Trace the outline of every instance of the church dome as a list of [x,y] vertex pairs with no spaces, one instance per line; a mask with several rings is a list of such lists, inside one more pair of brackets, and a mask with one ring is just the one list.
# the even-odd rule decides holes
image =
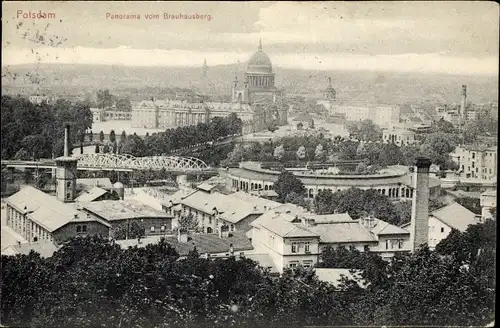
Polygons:
[[260,42],[259,46],[258,51],[253,54],[248,62],[247,67],[247,73],[272,73],[272,65],[271,61],[267,55],[267,54],[262,51],[262,45]]

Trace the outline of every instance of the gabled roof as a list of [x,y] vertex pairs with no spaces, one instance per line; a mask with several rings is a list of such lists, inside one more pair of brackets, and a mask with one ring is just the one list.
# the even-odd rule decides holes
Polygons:
[[305,213],[304,215],[303,213],[303,218],[308,219],[313,219],[316,224],[327,223],[340,222],[353,221],[353,220],[348,213],[329,214],[323,215],[316,214],[312,213]]
[[290,237],[318,237],[318,234],[310,231],[302,226],[291,223],[295,217],[287,214],[279,213],[277,214],[272,210],[265,213],[251,223],[251,226],[260,228],[261,227],[270,231],[283,238]]
[[395,235],[408,234],[410,233],[406,230],[401,228],[384,221],[375,218],[374,221],[374,225],[371,230],[372,233],[378,235]]
[[86,215],[77,210],[73,204],[64,203],[60,201],[55,197],[45,193],[42,191],[30,186],[23,186],[18,192],[6,199],[6,203],[16,208],[23,213],[27,213],[29,217],[38,224],[45,228],[50,232],[53,232],[71,221],[76,217],[86,218]]
[[19,245],[14,245],[11,247],[15,250],[16,254],[21,254],[28,255],[32,250],[39,254],[42,258],[46,258],[50,257],[59,249],[53,242],[47,241],[39,241],[41,242],[29,243],[23,243]]
[[91,202],[97,199],[108,192],[108,191],[103,189],[99,187],[92,187],[88,192],[84,191],[80,196],[75,199],[75,202]]
[[128,219],[147,218],[160,218],[165,219],[172,218],[172,215],[156,210],[150,206],[141,203],[135,200],[130,200],[126,201],[120,200],[116,201],[110,200],[106,200],[102,201],[85,203],[81,205],[84,209],[101,217],[107,221],[124,220]]
[[356,221],[351,221],[349,222],[338,222],[327,224],[321,224],[308,226],[307,229],[320,236],[320,243],[343,243],[366,242],[372,242],[376,240],[373,234],[365,227]]
[[477,216],[472,212],[461,205],[455,202],[452,203],[437,210],[431,213],[431,217],[432,216],[444,223],[450,227],[458,230],[464,233],[469,225],[477,224],[478,222],[475,217]]
[[217,186],[213,185],[212,185],[208,183],[203,183],[195,187],[198,189],[204,191],[209,192],[214,188]]

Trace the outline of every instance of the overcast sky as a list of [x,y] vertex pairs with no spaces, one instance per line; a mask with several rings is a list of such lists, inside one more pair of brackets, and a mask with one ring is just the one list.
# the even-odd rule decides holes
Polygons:
[[[435,72],[455,74],[479,74],[496,75],[498,71],[499,41],[499,8],[496,2],[283,2],[193,2],[189,3],[159,2],[3,2],[2,33],[2,66],[39,62],[54,63],[111,64],[141,66],[201,66],[205,57],[209,66],[247,61],[249,56],[257,49],[259,38],[262,38],[263,48],[275,66],[316,70],[353,69]],[[211,20],[164,20],[164,13],[210,15]],[[55,19],[30,19],[18,14],[21,10],[24,14],[42,12],[55,14]],[[140,20],[114,20],[105,17],[109,14],[140,14]],[[145,14],[160,14],[160,20],[146,20]],[[43,44],[37,34],[43,36]],[[58,40],[65,40],[56,46]]]

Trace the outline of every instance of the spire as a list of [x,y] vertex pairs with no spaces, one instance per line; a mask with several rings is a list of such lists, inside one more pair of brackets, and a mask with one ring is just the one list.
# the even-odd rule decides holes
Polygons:
[[261,53],[262,49],[262,41],[263,40],[259,39],[259,46],[258,51],[260,51]]

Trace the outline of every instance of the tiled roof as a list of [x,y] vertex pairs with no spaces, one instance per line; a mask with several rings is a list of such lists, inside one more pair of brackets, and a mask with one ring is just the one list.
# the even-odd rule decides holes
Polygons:
[[[165,237],[167,243],[169,243],[178,252],[180,256],[186,256],[195,246],[200,255],[205,253],[212,254],[222,253],[226,252],[229,253],[230,246],[232,243],[235,254],[242,251],[253,250],[253,247],[250,241],[246,236],[244,232],[238,231],[230,232],[230,237],[225,238],[221,238],[217,235],[213,234],[195,234],[190,236],[190,240],[186,243],[180,243],[176,236],[169,236]],[[152,236],[141,239],[141,244],[138,244],[138,239],[120,240],[116,241],[122,248],[135,247],[133,246],[145,247],[149,244],[157,244],[163,236]]]
[[101,196],[107,193],[107,191],[99,187],[92,187],[88,192],[84,191],[80,196],[75,199],[75,202],[91,202],[95,200]]
[[42,191],[30,186],[23,186],[18,192],[6,199],[6,203],[10,204],[22,212],[25,211],[31,219],[48,230],[49,232],[53,232],[71,221],[76,217],[86,218],[86,215],[77,210],[74,205],[61,202],[55,197],[45,193]]
[[290,215],[282,213],[276,214],[273,210],[267,212],[252,222],[251,225],[254,227],[261,227],[266,229],[272,232],[281,237],[318,237],[318,234],[310,231],[299,225],[290,222],[294,220],[294,217]]
[[379,219],[374,219],[374,226],[371,230],[372,233],[378,235],[395,235],[408,234],[410,233],[406,230]]
[[195,187],[198,189],[200,189],[200,190],[209,192],[210,191],[217,186],[213,185],[212,185],[208,183],[203,183]]
[[372,242],[376,240],[371,232],[357,221],[353,221],[351,222],[339,222],[328,224],[320,224],[308,226],[307,229],[320,236],[320,243],[341,243],[364,242]]
[[458,230],[464,233],[469,225],[477,224],[476,215],[461,205],[455,202],[450,204],[435,211],[430,214],[450,227]]
[[196,192],[196,190],[192,189],[181,189],[170,195],[166,196],[164,200],[160,202],[163,203],[161,204],[167,206],[179,204],[182,200],[183,199],[191,194]]
[[306,213],[302,216],[306,219],[313,219],[316,224],[321,223],[342,222],[351,221],[353,220],[348,213],[330,214],[322,215],[311,213]]
[[11,246],[16,250],[17,254],[25,254],[25,255],[29,254],[32,250],[40,254],[42,258],[46,258],[50,257],[59,249],[53,242],[47,241],[42,241],[34,243],[25,243],[18,245]]
[[[249,202],[255,205],[257,205],[258,209],[262,211],[263,214],[264,206],[268,209],[274,208],[278,207],[282,205],[281,203],[263,198],[256,195],[252,195],[242,191],[238,191],[229,195],[231,197],[232,197]],[[262,193],[270,191],[271,190],[266,190],[268,191],[262,191]]]
[[108,221],[144,218],[172,218],[172,216],[163,212],[156,210],[150,206],[141,203],[135,200],[130,200],[126,201],[120,200],[118,201],[108,200],[86,203],[82,205],[84,209],[97,215]]

